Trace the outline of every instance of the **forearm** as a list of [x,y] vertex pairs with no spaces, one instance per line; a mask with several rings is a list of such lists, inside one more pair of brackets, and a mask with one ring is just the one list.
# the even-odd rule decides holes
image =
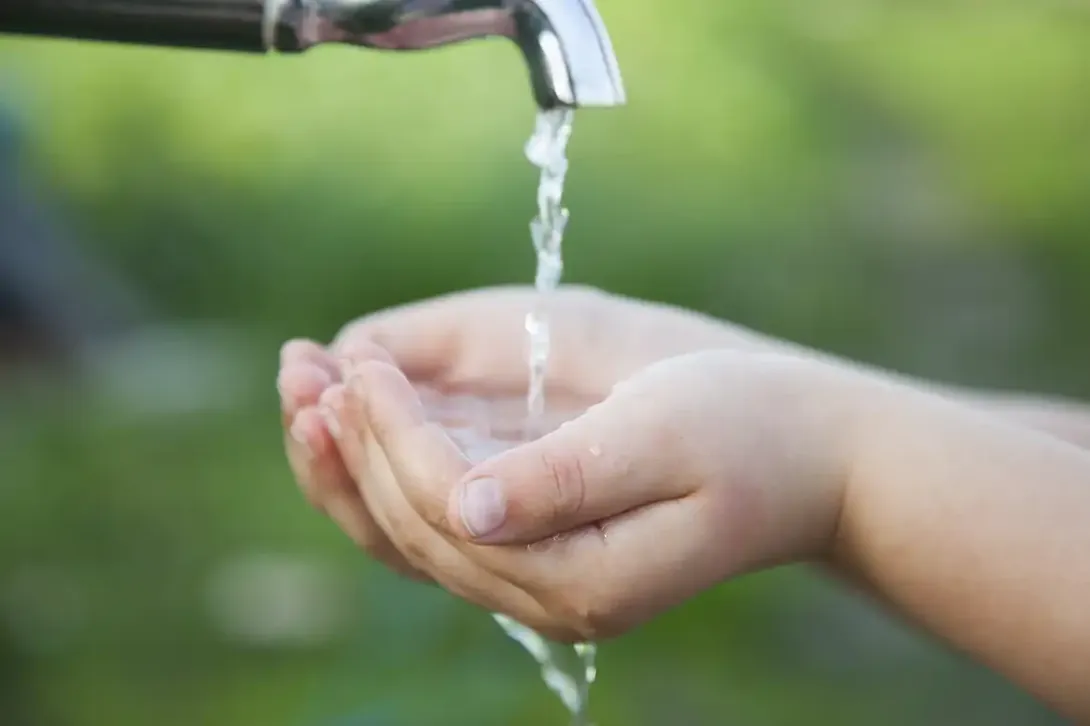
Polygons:
[[987,394],[973,391],[953,391],[951,396],[983,411],[1015,424],[1037,430],[1085,449],[1090,449],[1090,407],[1080,403],[1022,395]]
[[1011,678],[1080,723],[1090,721],[1090,530],[1090,453],[1053,438],[1004,423],[942,399],[891,386],[877,386],[865,396],[834,560],[836,567],[933,632]]
[[1084,448],[1090,449],[1090,405],[1074,402],[1029,395],[979,391],[935,383],[878,369],[822,352],[727,325],[719,324],[718,339],[737,349],[763,350],[816,359],[839,366],[845,366],[869,374],[879,374],[918,388],[929,391],[958,403],[970,405],[985,413],[1024,427],[1034,429]]

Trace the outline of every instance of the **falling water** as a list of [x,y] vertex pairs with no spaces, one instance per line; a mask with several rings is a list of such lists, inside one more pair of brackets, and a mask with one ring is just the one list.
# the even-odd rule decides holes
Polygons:
[[[561,202],[568,164],[566,150],[572,129],[573,111],[568,108],[539,112],[535,131],[526,148],[526,156],[541,172],[537,198],[538,216],[531,222],[531,234],[537,257],[535,284],[537,294],[534,306],[526,319],[529,348],[529,388],[527,396],[527,413],[524,439],[534,438],[542,433],[545,404],[545,380],[551,349],[548,309],[551,296],[559,285],[563,269],[562,241],[569,214]],[[589,726],[589,690],[596,677],[596,646],[591,643],[577,644],[571,649],[549,641],[537,633],[505,616],[497,614],[493,616],[509,636],[521,644],[540,664],[542,677],[548,687],[561,699],[572,715],[572,726]]]
[[535,281],[537,296],[534,307],[526,319],[529,348],[528,432],[528,437],[532,437],[545,408],[545,381],[551,346],[548,318],[548,306],[551,297],[559,285],[563,270],[562,240],[569,217],[568,210],[563,207],[562,199],[568,164],[566,150],[572,129],[573,111],[568,109],[539,112],[535,131],[526,147],[526,156],[541,171],[537,197],[538,215],[531,223],[531,235],[537,258]]

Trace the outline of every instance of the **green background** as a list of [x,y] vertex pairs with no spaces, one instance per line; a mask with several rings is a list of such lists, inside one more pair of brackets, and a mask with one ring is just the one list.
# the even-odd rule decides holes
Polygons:
[[[533,259],[528,235],[536,178],[520,151],[534,123],[525,71],[515,49],[497,40],[409,56],[323,48],[299,58],[261,58],[4,38],[0,39],[0,92],[26,122],[26,181],[55,195],[85,246],[132,282],[162,319],[201,338],[163,334],[149,359],[102,354],[81,375],[0,377],[0,721],[14,726],[562,724],[563,711],[536,679],[531,663],[482,613],[433,590],[399,582],[370,564],[301,501],[280,455],[275,380],[278,342],[293,335],[327,338],[349,319],[382,306],[471,286],[531,280]],[[937,380],[1090,395],[1090,287],[1090,54],[1090,10],[1076,3],[858,0],[814,2],[600,0],[628,83],[628,107],[579,113],[570,152],[567,280],[702,309],[776,335]],[[600,726],[838,724],[1055,724],[1024,696],[805,572],[783,571],[731,583],[603,650],[594,710]]]

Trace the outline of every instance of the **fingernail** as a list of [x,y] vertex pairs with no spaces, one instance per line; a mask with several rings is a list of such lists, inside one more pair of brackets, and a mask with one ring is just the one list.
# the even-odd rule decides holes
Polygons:
[[319,412],[331,437],[335,439],[340,439],[342,434],[341,426],[336,412],[343,407],[343,389],[340,385],[331,387],[324,391],[319,400]]
[[309,444],[301,422],[302,421],[296,420],[289,430],[289,434],[294,441],[302,446],[309,448]]
[[319,407],[319,412],[331,437],[339,440],[341,437],[341,429],[339,421],[335,412],[331,407],[323,405]]
[[303,430],[302,422],[296,421],[291,426],[288,432],[295,443],[298,444],[303,456],[309,461],[314,461],[314,449],[311,448],[310,440],[307,441],[306,434]]
[[367,389],[364,376],[360,374],[358,367],[354,366],[350,366],[344,380],[347,388],[351,390],[354,394],[362,399],[366,397]]
[[459,502],[462,521],[465,528],[472,536],[477,538],[491,535],[504,524],[506,517],[506,504],[501,482],[493,478],[484,478],[470,481],[463,485]]

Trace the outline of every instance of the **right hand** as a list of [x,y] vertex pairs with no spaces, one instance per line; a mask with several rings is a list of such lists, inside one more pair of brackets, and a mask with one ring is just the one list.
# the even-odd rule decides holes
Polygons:
[[821,560],[831,554],[857,439],[859,412],[866,410],[881,387],[850,371],[791,356],[710,350],[673,357],[646,367],[614,387],[607,397],[573,420],[545,434],[475,460],[440,424],[402,371],[378,357],[359,360],[328,402],[337,425],[329,427],[375,521],[406,560],[454,595],[523,623],[558,642],[596,641],[620,635],[726,579],[779,564]]
[[[408,564],[373,519],[361,493],[367,483],[354,481],[327,427],[328,415],[323,415],[321,397],[337,395],[344,365],[360,359],[379,358],[400,368],[414,384],[487,399],[504,400],[519,406],[528,386],[527,345],[523,321],[537,297],[528,286],[485,289],[445,296],[374,313],[346,326],[329,348],[303,339],[283,346],[278,384],[281,396],[286,451],[298,484],[312,504],[332,518],[341,529],[371,555],[405,575],[427,579]],[[552,400],[578,401],[580,409],[607,397],[614,385],[649,365],[671,357],[713,348],[764,351],[776,345],[758,335],[682,309],[613,296],[593,289],[563,287],[548,304],[554,354],[549,364],[547,387]]]

